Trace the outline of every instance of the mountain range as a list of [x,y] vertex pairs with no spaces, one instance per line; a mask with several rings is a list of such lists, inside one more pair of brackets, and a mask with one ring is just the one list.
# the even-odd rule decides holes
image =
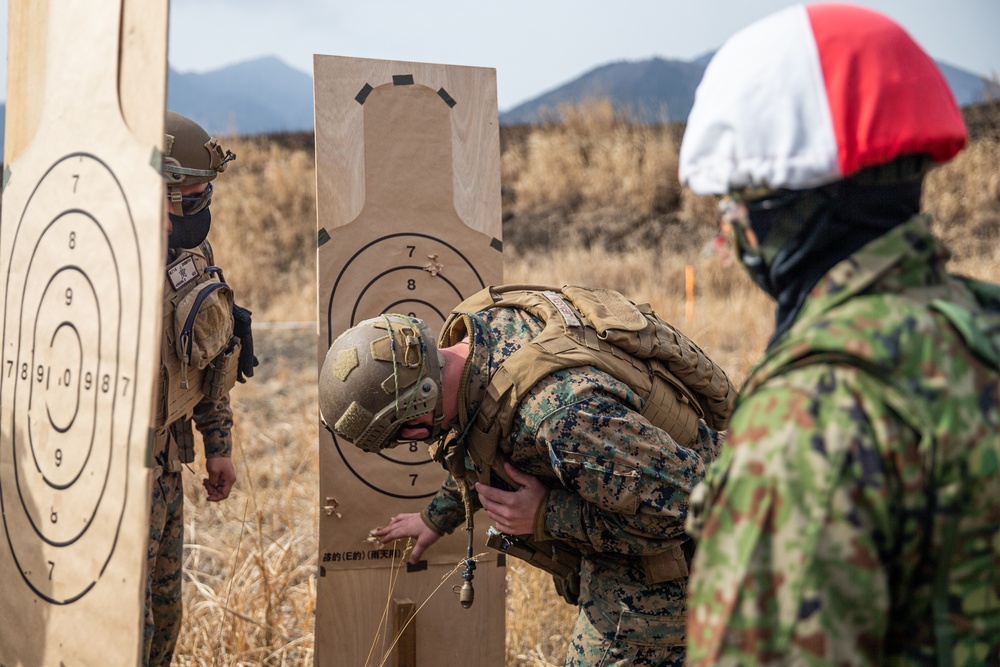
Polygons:
[[[557,117],[559,107],[589,99],[606,98],[611,100],[616,109],[635,121],[646,123],[685,121],[693,105],[695,91],[714,52],[710,52],[691,61],[672,60],[657,58],[640,61],[619,61],[596,67],[575,79],[501,113],[500,123],[510,125],[532,124]],[[958,104],[962,107],[988,100],[1000,99],[1000,83],[936,60],[939,68],[950,86]]]
[[197,121],[211,134],[243,134],[248,135],[313,129],[313,81],[310,74],[289,66],[277,57],[269,56],[202,73],[179,73],[171,68],[168,73],[167,86],[167,107]]
[[[203,73],[182,73],[170,68],[167,80],[167,107],[196,120],[212,134],[222,135],[309,131],[313,130],[313,84],[311,75],[288,65],[277,57],[267,56]],[[598,66],[574,79],[500,113],[499,120],[502,125],[531,124],[557,118],[559,107],[598,98],[609,98],[616,108],[637,122],[653,123],[684,120],[690,111],[696,89],[713,52],[690,61],[655,58],[639,61],[618,61]],[[1000,83],[939,61],[939,66],[961,107],[990,99],[1000,99]],[[5,116],[5,105],[0,105],[0,123]]]

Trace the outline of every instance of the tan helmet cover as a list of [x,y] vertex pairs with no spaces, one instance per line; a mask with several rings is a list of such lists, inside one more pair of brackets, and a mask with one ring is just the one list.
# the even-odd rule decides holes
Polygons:
[[162,172],[169,186],[193,185],[209,182],[226,169],[228,163],[237,157],[232,152],[224,149],[217,139],[211,137],[198,123],[178,113],[167,111],[164,125],[165,136]]
[[435,428],[431,429],[434,434],[439,432],[442,408],[440,355],[430,330],[422,320],[398,314],[385,314],[364,321],[342,333],[333,343],[329,349],[319,377],[319,400],[322,421],[336,434],[368,452],[376,452],[399,444],[395,436],[404,423],[433,411]]

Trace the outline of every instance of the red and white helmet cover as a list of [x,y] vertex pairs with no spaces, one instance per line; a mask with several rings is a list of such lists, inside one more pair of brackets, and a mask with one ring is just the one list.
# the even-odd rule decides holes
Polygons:
[[698,194],[723,194],[744,188],[807,189],[842,179],[864,168],[884,163],[904,154],[927,153],[938,163],[949,161],[966,143],[967,135],[963,119],[949,87],[935,63],[898,24],[880,13],[853,5],[819,4],[793,6],[752,24],[731,37],[713,57],[698,88],[680,150],[679,177]]

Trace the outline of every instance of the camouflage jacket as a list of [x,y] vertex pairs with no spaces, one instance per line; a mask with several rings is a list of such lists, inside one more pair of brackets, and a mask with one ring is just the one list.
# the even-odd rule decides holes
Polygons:
[[727,447],[694,494],[690,529],[700,538],[689,585],[688,661],[695,665],[973,665],[1000,664],[1000,411],[998,404],[1000,297],[997,287],[965,281],[945,272],[946,252],[928,231],[926,218],[917,218],[891,231],[834,267],[812,290],[791,329],[776,341],[748,380],[732,420]]
[[193,416],[194,424],[202,436],[206,458],[230,457],[232,453],[232,443],[233,413],[228,393],[216,401],[205,398],[195,406]]
[[[558,539],[582,552],[640,556],[662,552],[687,539],[683,528],[688,506],[688,493],[703,476],[705,463],[716,457],[719,447],[715,434],[703,426],[703,437],[691,448],[680,447],[665,431],[656,428],[638,414],[641,400],[627,385],[591,367],[560,370],[539,381],[521,403],[511,427],[512,436],[498,444],[510,462],[520,470],[540,478],[548,487],[544,525],[536,526],[536,539]],[[466,369],[468,413],[474,414],[493,372],[516,350],[541,332],[540,323],[524,310],[500,307],[471,315],[474,327]],[[450,532],[464,522],[464,511],[452,478],[424,510],[424,519],[441,532]]]

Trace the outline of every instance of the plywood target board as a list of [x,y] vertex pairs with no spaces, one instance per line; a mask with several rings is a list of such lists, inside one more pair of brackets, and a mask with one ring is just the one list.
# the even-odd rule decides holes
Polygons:
[[[482,68],[322,56],[314,56],[317,180],[319,365],[336,336],[362,320],[391,311],[424,319],[436,335],[452,307],[485,286],[502,282],[501,204],[495,70]],[[319,600],[317,610],[317,665],[363,664],[383,607],[392,565],[398,563],[403,545],[388,549],[367,542],[368,532],[399,512],[419,512],[446,478],[443,468],[429,458],[425,444],[406,445],[370,455],[320,429],[321,496]],[[503,656],[503,571],[493,553],[482,557],[474,582],[480,592],[472,609],[462,609],[448,584],[417,618],[417,664],[437,664],[461,658],[468,665],[502,664]],[[461,529],[429,549],[421,571],[404,571],[395,581],[392,597],[424,600],[466,554],[466,535]],[[485,552],[486,516],[480,517],[474,551]],[[371,587],[363,605],[357,605],[358,594]],[[462,643],[463,631],[471,641]]]
[[[22,118],[8,134],[0,240],[3,327],[0,336],[0,485],[4,538],[0,542],[0,619],[0,665],[58,665],[137,664],[141,652],[150,487],[146,454],[158,359],[163,220],[163,194],[158,145],[162,139],[166,62],[166,2],[146,3],[141,13],[119,0],[24,2],[11,3],[10,58],[39,66],[14,72],[8,92],[8,117]],[[25,80],[44,81],[42,97],[19,86]],[[121,40],[123,26],[150,39]],[[122,115],[124,108],[138,120],[131,128]],[[132,78],[141,64],[145,76]]]

